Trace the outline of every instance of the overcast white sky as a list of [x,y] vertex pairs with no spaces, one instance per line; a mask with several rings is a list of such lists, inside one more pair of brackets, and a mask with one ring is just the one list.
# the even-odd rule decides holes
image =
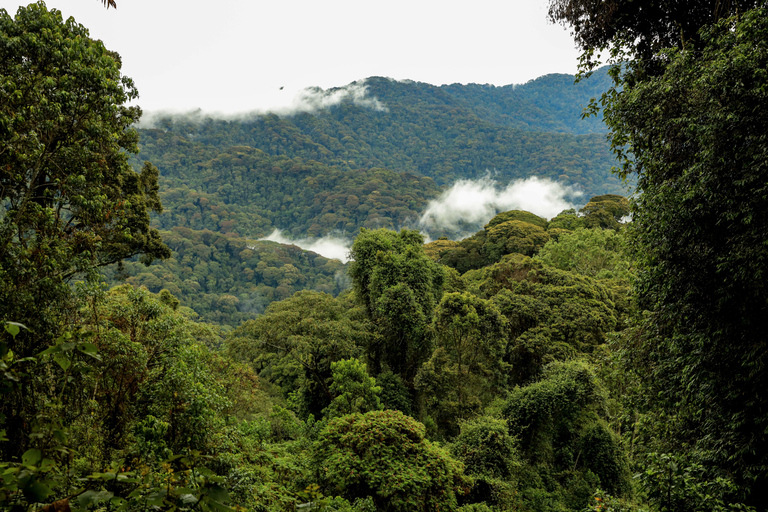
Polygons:
[[[519,84],[548,73],[575,73],[578,53],[566,29],[546,22],[547,0],[392,0],[377,3],[353,0],[117,0],[118,10],[105,9],[99,0],[47,0],[47,7],[61,10],[65,17],[72,16],[110,49],[122,54],[124,73],[134,79],[141,94],[138,102],[145,111],[168,109],[184,111],[200,108],[206,111],[244,112],[288,105],[300,89],[312,86],[332,88],[371,76],[409,79],[433,84],[464,83]],[[0,0],[0,5],[13,15],[24,2]]]

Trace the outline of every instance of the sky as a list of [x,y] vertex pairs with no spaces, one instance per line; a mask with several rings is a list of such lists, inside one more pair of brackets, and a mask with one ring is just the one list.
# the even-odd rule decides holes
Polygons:
[[[260,112],[288,107],[306,87],[334,88],[373,76],[413,80],[438,85],[456,83],[520,84],[549,73],[576,73],[578,54],[568,30],[545,19],[548,0],[391,0],[379,3],[351,0],[117,0],[117,9],[105,9],[100,0],[47,0],[47,8],[55,8],[89,28],[91,37],[102,40],[108,48],[122,55],[124,74],[134,79],[141,98],[136,102],[147,112],[160,111],[226,113]],[[24,2],[0,0],[0,6],[13,15]]]

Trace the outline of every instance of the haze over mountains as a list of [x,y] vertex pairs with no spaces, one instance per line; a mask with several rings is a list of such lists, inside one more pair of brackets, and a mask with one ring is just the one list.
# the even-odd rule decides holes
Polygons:
[[[584,106],[608,88],[609,78],[604,68],[577,84],[572,75],[547,75],[522,85],[500,87],[488,85],[437,85],[375,77],[331,90],[305,90],[290,112],[245,114],[220,118],[200,112],[188,114],[150,114],[140,130],[140,160],[148,160],[159,168],[164,213],[152,221],[161,229],[198,244],[240,240],[229,256],[242,262],[242,246],[254,250],[262,239],[299,243],[337,259],[361,228],[417,228],[433,239],[443,235],[456,239],[475,233],[498,212],[520,208],[550,219],[562,210],[584,204],[593,196],[609,193],[626,195],[627,189],[611,172],[614,160],[605,137],[606,130],[600,118],[581,119]],[[248,294],[248,304],[264,304],[317,280],[326,291],[337,289],[332,277],[338,269],[328,267],[325,279],[298,278],[276,295],[279,278],[255,300],[250,289],[199,279],[186,292],[197,294],[196,305],[205,304],[199,293]],[[160,267],[182,263],[177,259],[145,269],[137,268],[132,280],[153,290],[170,286],[175,295],[186,296],[180,267],[171,274]],[[198,250],[194,264],[188,251],[186,265],[198,265],[223,249]],[[282,269],[282,261],[266,263]]]

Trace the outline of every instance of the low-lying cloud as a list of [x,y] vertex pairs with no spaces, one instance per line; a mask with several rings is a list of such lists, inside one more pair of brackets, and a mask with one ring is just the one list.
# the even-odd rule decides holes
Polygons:
[[207,119],[212,119],[232,121],[247,121],[270,113],[282,116],[289,116],[301,113],[315,113],[343,103],[348,102],[360,107],[382,112],[388,112],[386,105],[377,98],[368,95],[368,87],[364,81],[357,81],[342,87],[325,90],[318,87],[309,87],[297,91],[289,102],[283,101],[267,108],[261,108],[245,112],[231,113],[214,111],[210,112],[200,109],[184,112],[170,110],[145,112],[138,125],[141,128],[151,128],[156,127],[158,121],[168,118],[181,118],[188,122],[202,123]]
[[291,239],[283,235],[282,230],[275,229],[270,235],[259,240],[274,241],[282,244],[295,245],[302,249],[314,252],[326,258],[339,260],[345,263],[350,260],[349,254],[352,243],[349,239],[341,237],[329,235],[318,239],[309,239],[305,238]]
[[566,198],[576,198],[583,194],[572,187],[566,186],[550,180],[534,177],[513,181],[503,188],[492,178],[487,177],[477,180],[460,180],[438,198],[431,201],[419,221],[420,225],[427,229],[444,229],[457,230],[464,224],[484,225],[498,213],[511,210],[524,210],[549,219],[561,212],[575,206]]
[[278,109],[274,113],[287,115],[291,113],[306,112],[314,112],[326,109],[344,102],[350,102],[355,105],[376,111],[387,112],[387,107],[377,98],[368,96],[367,85],[363,82],[354,82],[343,87],[326,90],[316,87],[304,89],[297,94],[287,112]]

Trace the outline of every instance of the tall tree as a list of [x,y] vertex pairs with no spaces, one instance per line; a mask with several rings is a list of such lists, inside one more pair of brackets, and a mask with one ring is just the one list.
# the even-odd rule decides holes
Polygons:
[[426,407],[441,429],[451,436],[458,433],[459,421],[476,415],[480,409],[505,388],[508,366],[502,361],[506,346],[505,332],[506,320],[493,303],[467,293],[449,293],[444,296],[436,310],[433,326],[435,332],[436,348],[431,357],[421,368],[416,377],[416,386],[425,396]]
[[[19,321],[30,327],[8,341],[7,347],[19,357],[36,355],[55,340],[75,305],[69,281],[75,276],[134,255],[141,255],[145,263],[171,255],[156,230],[150,228],[149,211],[161,211],[156,168],[146,163],[140,173],[131,169],[128,153],[137,153],[137,132],[130,127],[140,118],[140,108],[123,105],[138,95],[131,79],[122,76],[120,57],[106,49],[101,42],[90,39],[87,30],[72,19],[64,21],[59,10],[48,11],[43,2],[20,8],[14,18],[0,8],[0,321]],[[0,418],[6,416],[11,451],[24,447],[24,433],[29,431],[31,413],[45,401],[35,395],[31,380],[22,382],[0,405]]]
[[[32,332],[44,337],[57,326],[56,315],[69,292],[66,283],[73,275],[141,253],[145,262],[171,255],[156,230],[149,228],[149,210],[161,211],[156,168],[147,163],[138,174],[130,167],[128,153],[137,153],[137,132],[131,127],[140,117],[141,109],[124,105],[138,96],[132,80],[122,75],[120,57],[88,36],[88,30],[71,19],[64,21],[59,10],[48,11],[42,2],[19,9],[15,18],[0,9],[0,200],[3,206],[0,216],[0,299],[3,319],[28,322]],[[31,355],[40,348],[40,341],[19,348],[22,355]]]
[[369,336],[366,325],[351,317],[348,304],[327,294],[305,290],[296,293],[290,298],[271,304],[263,315],[256,319],[248,321],[234,331],[227,341],[228,352],[235,358],[250,362],[262,377],[282,387],[286,394],[296,392],[301,400],[302,412],[320,417],[324,408],[328,406],[335,395],[332,389],[332,366],[335,362],[357,356],[364,339]]
[[548,13],[550,20],[571,27],[576,44],[583,50],[582,61],[590,69],[598,64],[599,52],[607,50],[620,61],[628,59],[634,64],[651,64],[653,69],[663,69],[663,60],[658,60],[658,53],[661,49],[673,47],[680,48],[688,44],[700,46],[699,29],[762,4],[760,0],[718,0],[688,1],[664,0],[650,3],[624,0],[550,0]]
[[685,446],[696,446],[707,462],[725,471],[748,491],[754,504],[768,500],[768,441],[762,433],[768,428],[768,401],[762,392],[768,385],[766,335],[768,312],[768,287],[764,278],[768,272],[768,199],[766,181],[768,154],[768,87],[768,11],[760,9],[702,31],[703,52],[671,51],[666,54],[670,63],[663,75],[632,87],[614,107],[610,120],[617,137],[630,142],[634,159],[624,162],[624,172],[636,172],[643,195],[638,199],[634,223],[634,240],[644,260],[637,285],[642,306],[655,311],[653,326],[658,333],[646,347],[653,362],[653,384],[664,405],[682,417],[674,438]]
[[362,303],[381,336],[368,345],[374,369],[379,371],[382,363],[411,384],[420,365],[431,352],[429,326],[434,310],[442,295],[445,276],[444,268],[427,257],[423,248],[423,236],[416,231],[404,230],[398,233],[382,229],[373,231],[363,229],[352,246],[351,253],[353,260],[349,271],[358,300]]
[[637,288],[640,305],[652,312],[641,330],[641,373],[648,386],[648,403],[663,419],[667,437],[661,447],[706,468],[704,480],[729,479],[737,484],[738,493],[727,498],[763,507],[768,499],[768,402],[763,391],[768,385],[766,340],[768,293],[764,275],[768,272],[766,166],[768,159],[768,24],[764,2],[663,2],[652,5],[621,1],[611,2],[606,13],[602,1],[552,1],[549,15],[572,26],[587,58],[590,52],[609,47],[631,60],[623,68],[615,67],[618,88],[606,97],[606,119],[612,131],[612,142],[622,160],[622,175],[637,175],[639,195],[634,208],[633,243],[641,264]]

